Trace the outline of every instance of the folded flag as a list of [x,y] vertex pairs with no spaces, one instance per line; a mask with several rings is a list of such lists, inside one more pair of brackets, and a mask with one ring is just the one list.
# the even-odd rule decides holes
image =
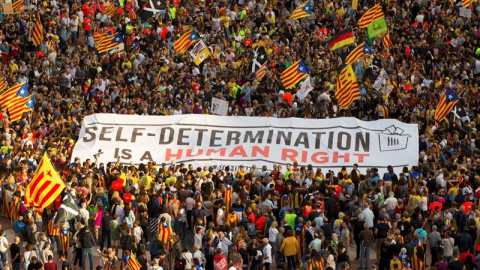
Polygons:
[[295,87],[296,84],[309,75],[307,68],[303,60],[299,60],[283,71],[280,77],[280,79],[285,88],[287,89]]
[[373,52],[366,42],[363,42],[353,50],[350,53],[347,57],[345,61],[345,64],[350,65],[352,65],[357,59],[365,57],[373,57],[374,53]]
[[435,111],[434,119],[437,121],[442,121],[448,114],[457,103],[459,99],[458,95],[451,89],[447,88],[445,92],[443,93],[441,97],[438,105]]
[[348,108],[353,101],[360,99],[359,87],[353,70],[351,65],[347,65],[340,73],[339,77],[337,81],[335,92],[335,96],[337,100],[340,109],[344,109]]
[[179,51],[177,52],[183,53],[187,51],[191,44],[195,43],[196,42],[200,39],[200,37],[195,31],[191,30],[189,30],[178,39],[174,42],[174,50]]
[[384,16],[381,6],[378,4],[368,10],[357,22],[357,24],[359,28],[363,28],[368,26],[375,21],[380,18]]
[[387,32],[382,38],[382,43],[385,49],[388,49],[391,44],[391,41],[389,31],[387,31]]
[[348,28],[343,31],[338,33],[329,41],[329,45],[330,51],[333,51],[344,46],[355,43],[354,42],[354,36],[353,32],[351,28]]
[[306,17],[311,16],[312,12],[312,6],[311,1],[308,1],[302,4],[294,10],[289,18],[289,20],[295,20]]
[[39,15],[37,15],[37,20],[36,18],[35,24],[32,31],[32,40],[35,45],[38,46],[43,43],[43,26]]

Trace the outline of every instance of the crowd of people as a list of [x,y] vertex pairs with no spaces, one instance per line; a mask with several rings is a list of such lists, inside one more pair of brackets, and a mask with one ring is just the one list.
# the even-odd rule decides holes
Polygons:
[[[474,2],[464,11],[461,1],[356,1],[312,0],[313,12],[311,16],[292,21],[287,19],[301,1],[217,0],[185,0],[161,1],[159,13],[142,22],[139,12],[153,1],[133,0],[121,1],[113,16],[106,16],[105,1],[56,0],[31,3],[13,15],[0,8],[0,72],[10,86],[27,81],[29,91],[36,94],[34,109],[15,122],[10,122],[8,112],[2,109],[0,120],[0,177],[3,214],[13,222],[14,242],[9,242],[5,231],[0,229],[0,265],[5,269],[23,270],[124,269],[130,257],[136,257],[142,270],[201,269],[213,270],[282,269],[349,269],[350,264],[359,264],[359,269],[480,269],[480,205],[480,141],[477,136],[480,125],[480,51],[480,2]],[[380,174],[377,169],[359,170],[355,164],[346,164],[342,170],[334,172],[297,164],[218,170],[211,167],[195,168],[188,164],[151,163],[127,167],[115,161],[104,164],[71,156],[84,116],[96,113],[151,115],[210,114],[212,97],[229,101],[228,116],[322,119],[349,116],[368,121],[387,118],[418,124],[420,158],[417,166]],[[392,43],[386,48],[378,37],[370,41],[376,62],[365,57],[352,64],[362,96],[346,110],[339,110],[334,93],[339,68],[354,45],[329,51],[329,40],[337,33],[352,26],[357,43],[367,40],[365,29],[356,27],[357,19],[378,2],[382,5]],[[80,208],[78,217],[58,228],[53,227],[62,196],[40,214],[23,204],[25,190],[43,154],[47,153],[67,186],[62,195],[71,194]],[[301,58],[306,63],[314,88],[303,100],[296,96],[297,88],[285,90],[279,78],[282,71]],[[190,28],[195,29],[212,52],[198,67],[188,53],[178,53],[173,48],[174,41]],[[464,115],[440,122],[433,119],[435,108],[447,87],[459,95]],[[95,32],[122,33],[125,51],[99,54],[95,47]],[[252,74],[249,63],[252,50],[259,46],[265,47],[268,60],[266,75],[260,80]],[[32,40],[32,19],[38,14],[46,34],[42,44],[36,47]],[[387,72],[391,93],[373,86],[382,69]],[[121,190],[112,190],[111,183],[124,175],[126,183]],[[369,260],[372,248],[376,253],[376,260]],[[388,114],[380,106],[385,102]]]

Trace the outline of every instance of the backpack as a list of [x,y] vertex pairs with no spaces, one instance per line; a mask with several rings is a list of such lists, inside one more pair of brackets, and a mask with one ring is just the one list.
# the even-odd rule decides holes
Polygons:
[[254,259],[258,261],[261,260],[262,260],[263,256],[263,254],[261,250],[260,249],[256,249],[254,252]]
[[174,270],[184,270],[185,268],[186,263],[184,258],[180,258],[178,255],[175,259],[174,264]]

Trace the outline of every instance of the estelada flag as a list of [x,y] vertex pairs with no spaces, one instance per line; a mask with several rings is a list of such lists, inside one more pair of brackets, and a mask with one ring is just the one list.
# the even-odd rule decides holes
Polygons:
[[447,88],[445,92],[443,93],[441,97],[438,105],[435,112],[434,119],[437,121],[442,121],[448,114],[457,103],[459,99],[458,95],[451,89]]
[[335,92],[335,96],[338,101],[339,108],[344,109],[348,108],[353,101],[360,99],[359,87],[357,82],[356,77],[351,65],[347,65],[341,72],[337,81]]
[[295,20],[306,17],[311,16],[312,12],[312,5],[310,1],[310,0],[304,3],[299,6],[294,10],[289,18],[289,20]]
[[194,31],[193,30],[189,30],[178,39],[174,42],[174,50],[183,53],[187,51],[191,44],[199,40],[200,36]]
[[330,40],[329,45],[330,51],[333,51],[344,46],[355,43],[354,42],[354,36],[353,32],[351,28],[348,28],[343,31],[338,33]]
[[303,60],[304,59],[301,59],[293,64],[283,71],[280,77],[281,81],[285,88],[286,89],[293,88],[296,84],[309,75],[308,70]]
[[26,188],[25,197],[26,206],[32,206],[38,209],[42,209],[50,205],[61,193],[65,187],[64,183],[54,168],[46,154],[44,154],[31,181]]

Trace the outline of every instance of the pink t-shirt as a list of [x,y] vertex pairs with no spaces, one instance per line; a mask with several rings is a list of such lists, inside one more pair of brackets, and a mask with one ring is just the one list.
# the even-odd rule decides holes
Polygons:
[[103,210],[99,210],[101,211],[98,211],[97,219],[95,221],[95,226],[100,227],[101,225],[102,220],[103,216]]

